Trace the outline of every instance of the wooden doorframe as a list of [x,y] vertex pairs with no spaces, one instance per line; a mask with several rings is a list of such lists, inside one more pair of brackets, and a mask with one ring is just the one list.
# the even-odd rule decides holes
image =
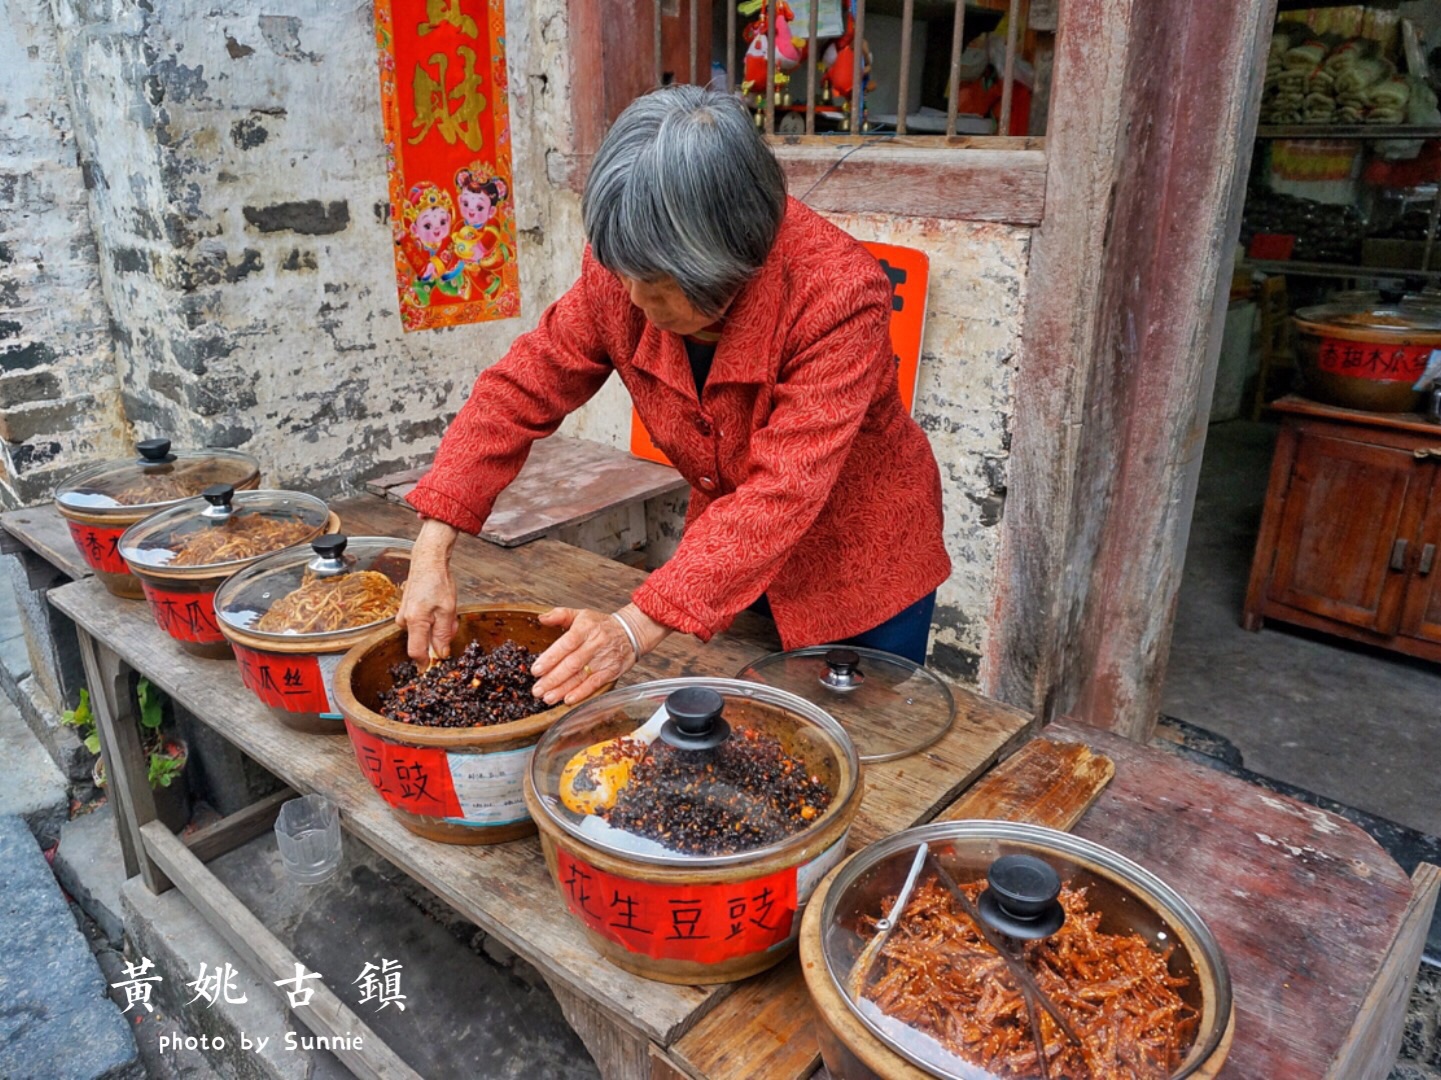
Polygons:
[[1258,116],[1262,73],[1275,15],[1275,1],[1221,0],[1065,0],[1058,38],[1047,144],[1048,174],[1044,219],[1033,235],[1012,439],[1010,475],[983,687],[1050,720],[1064,714],[1140,740],[1149,737],[1158,712],[1226,308],[1230,265]]

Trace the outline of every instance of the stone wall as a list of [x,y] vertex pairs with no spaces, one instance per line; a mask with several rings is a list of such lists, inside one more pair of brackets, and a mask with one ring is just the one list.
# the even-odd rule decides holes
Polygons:
[[[250,5],[176,0],[163,6],[108,0],[51,0],[59,41],[50,67],[66,80],[51,96],[69,100],[89,194],[91,293],[102,291],[111,330],[101,374],[78,370],[80,384],[117,387],[134,436],[169,434],[178,444],[239,446],[261,458],[269,481],[331,495],[428,458],[473,381],[578,273],[581,244],[578,197],[560,181],[570,143],[565,4],[560,0],[509,4],[507,31],[523,314],[519,319],[441,331],[402,334],[395,308],[385,174],[369,2],[299,0],[282,15],[257,14]],[[997,530],[1004,503],[1012,367],[1023,302],[1029,231],[1005,226],[835,214],[835,222],[860,238],[917,246],[930,253],[932,277],[916,414],[930,434],[942,467],[949,547],[957,569],[939,596],[935,661],[945,671],[974,680],[985,656]],[[618,446],[628,446],[631,403],[616,379],[566,423],[567,433]],[[62,472],[116,444],[62,442],[54,456]],[[49,488],[35,483],[24,497],[44,499]],[[111,389],[112,431],[123,429]],[[77,171],[68,197],[81,207]]]
[[124,428],[107,310],[100,288],[95,244],[48,0],[0,0],[0,509],[46,498],[57,479],[89,456],[114,454],[120,450]]
[[576,199],[544,182],[543,141],[565,92],[539,5],[511,4],[507,45],[514,71],[546,73],[511,83],[524,317],[441,332],[402,333],[396,311],[371,5],[302,0],[275,14],[256,14],[254,5],[181,0],[156,6],[93,0],[54,0],[62,55],[84,160],[125,412],[138,434],[168,434],[180,445],[234,446],[260,457],[269,483],[298,486],[326,496],[429,455],[474,378],[569,280],[574,259],[550,260],[547,249],[575,234]]

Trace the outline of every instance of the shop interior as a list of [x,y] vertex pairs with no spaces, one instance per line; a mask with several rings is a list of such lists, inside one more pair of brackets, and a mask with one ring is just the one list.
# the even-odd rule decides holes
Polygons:
[[1441,83],[1441,4],[1303,7],[1282,1],[1272,41],[1230,293],[1168,670],[1161,732],[1257,777],[1363,822],[1404,864],[1436,854],[1441,823],[1435,780],[1441,670],[1425,629],[1429,602],[1431,477],[1425,440],[1441,436],[1440,395],[1415,389],[1441,333],[1441,247],[1436,238],[1441,198],[1441,117],[1434,92]]

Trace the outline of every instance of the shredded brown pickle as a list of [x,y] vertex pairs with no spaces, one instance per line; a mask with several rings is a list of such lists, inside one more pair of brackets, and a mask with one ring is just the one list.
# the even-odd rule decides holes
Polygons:
[[116,494],[106,493],[109,498],[118,505],[132,506],[174,501],[194,495],[198,490],[193,479],[189,483],[174,475],[160,475],[151,477],[146,477]]
[[224,523],[189,534],[180,539],[171,566],[205,566],[256,557],[299,543],[315,535],[317,528],[297,520],[282,520],[257,514],[236,514]]
[[396,616],[399,609],[402,591],[389,577],[376,571],[356,571],[320,578],[307,569],[299,587],[274,603],[255,625],[256,630],[268,633],[322,633],[363,626]]
[[[1018,944],[1026,965],[1046,995],[1072,1025],[1083,1044],[1076,1046],[1041,1007],[1037,1010],[1050,1080],[1164,1080],[1181,1064],[1195,1037],[1199,1017],[1178,993],[1190,980],[1168,972],[1170,949],[1154,951],[1140,935],[1099,933],[1100,912],[1090,912],[1084,889],[1064,888],[1059,896],[1067,917],[1062,929],[1048,939]],[[949,1051],[1003,1080],[1034,1080],[1042,1075],[1025,1001],[1003,959],[992,949],[943,886],[932,879],[917,887],[879,958],[862,993],[884,1013],[937,1040]],[[961,887],[973,901],[985,887],[979,882]],[[894,897],[881,906],[889,911]]]

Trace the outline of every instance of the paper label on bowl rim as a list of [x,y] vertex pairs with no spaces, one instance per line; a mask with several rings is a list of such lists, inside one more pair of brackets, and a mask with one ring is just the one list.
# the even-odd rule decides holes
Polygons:
[[161,588],[142,578],[142,588],[157,624],[173,638],[189,642],[206,644],[226,641],[219,627],[214,608],[214,591],[200,592],[194,591],[174,592]]
[[341,655],[285,654],[258,651],[233,642],[233,649],[240,667],[242,681],[263,702],[270,707],[298,713],[327,713],[335,711],[330,690],[331,677]]
[[70,534],[84,561],[93,569],[101,572],[126,575],[130,573],[128,565],[118,549],[119,540],[127,528],[123,526],[111,528],[72,521],[67,521]]
[[1317,348],[1317,368],[1326,373],[1375,381],[1415,383],[1423,373],[1428,359],[1435,346],[1430,344],[1400,345],[1384,345],[1326,337],[1322,337]]
[[371,734],[347,722],[346,728],[362,772],[389,806],[414,814],[447,819],[458,825],[499,826],[529,819],[523,797],[523,781],[534,747],[490,753],[447,751],[439,748],[405,746]]
[[559,848],[557,852],[558,883],[570,911],[593,931],[629,951],[654,958],[714,964],[742,958],[783,944],[791,939],[798,907],[796,866],[749,880],[714,884],[690,884],[649,882],[612,874],[595,867]]

